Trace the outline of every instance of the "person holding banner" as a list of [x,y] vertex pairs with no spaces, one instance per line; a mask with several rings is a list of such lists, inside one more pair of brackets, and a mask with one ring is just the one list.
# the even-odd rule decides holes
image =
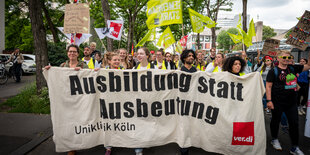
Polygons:
[[[138,63],[136,65],[133,69],[153,69],[155,68],[154,64],[149,62],[150,52],[146,47],[141,47],[143,48],[139,48],[137,54],[138,52],[137,60],[138,58]],[[136,155],[143,155],[143,148],[136,148],[135,151]]]
[[203,55],[203,51],[202,50],[198,50],[196,51],[197,57],[195,63],[196,69],[200,70],[201,71],[205,71],[206,67],[206,63],[205,63]]
[[[74,68],[74,70],[79,71],[81,69],[87,69],[88,67],[88,66],[84,61],[78,60],[79,52],[79,47],[76,45],[72,44],[68,46],[66,52],[67,50],[67,55],[69,60],[66,61],[59,66],[62,67]],[[72,150],[74,151],[70,151],[66,154],[71,155],[75,155],[76,151]],[[50,69],[51,66],[50,65],[43,67],[47,70]]]
[[[192,50],[184,50],[181,55],[181,60],[184,65],[181,67],[181,71],[192,73],[197,72],[196,66],[195,68],[193,65],[194,61],[196,56],[195,57],[195,52]],[[188,155],[189,153],[189,149],[187,148],[180,148],[181,155]]]
[[210,73],[215,72],[221,72],[223,67],[224,59],[224,55],[223,53],[220,53],[216,54],[216,56],[215,61],[209,64],[208,65],[205,71]]
[[242,76],[246,74],[243,72],[246,65],[246,64],[245,60],[238,56],[234,56],[227,58],[224,62],[222,71],[227,71],[233,74],[238,76]]
[[310,69],[309,60],[308,64],[302,65],[289,65],[291,58],[292,60],[291,53],[288,51],[280,50],[277,57],[279,62],[279,65],[270,70],[267,75],[266,84],[267,107],[271,110],[272,114],[272,118],[270,124],[271,133],[272,139],[271,143],[273,147],[277,150],[283,150],[278,139],[278,135],[279,125],[281,118],[282,113],[285,113],[287,117],[289,126],[289,133],[291,141],[292,147],[290,150],[290,154],[303,155],[303,153],[298,146],[299,142],[299,133],[298,114],[296,101],[297,93],[296,94],[297,88],[297,79],[296,74]]

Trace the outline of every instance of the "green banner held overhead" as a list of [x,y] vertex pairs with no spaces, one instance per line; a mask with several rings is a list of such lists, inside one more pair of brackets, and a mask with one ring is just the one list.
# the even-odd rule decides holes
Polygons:
[[160,46],[165,48],[165,49],[169,47],[176,42],[172,34],[170,27],[167,27],[160,37],[158,41],[157,46]]
[[150,0],[147,4],[147,16],[148,18],[146,22],[149,29],[150,29],[161,26],[173,24],[183,24],[181,0]]

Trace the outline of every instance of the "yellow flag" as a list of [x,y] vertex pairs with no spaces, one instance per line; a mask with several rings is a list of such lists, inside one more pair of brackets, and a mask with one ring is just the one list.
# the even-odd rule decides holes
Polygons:
[[170,27],[167,27],[160,37],[158,41],[157,46],[160,46],[165,48],[165,49],[169,47],[174,43],[176,42],[172,34]]
[[232,33],[227,32],[227,33],[235,44],[236,44],[242,41],[243,37],[240,35],[230,34]]
[[148,31],[148,32],[144,37],[144,39],[143,37],[135,47],[142,46],[144,45],[146,41],[151,41],[155,40],[155,37],[156,33],[155,28]]
[[183,23],[182,10],[181,0],[150,0],[147,4],[147,16],[148,18],[146,22],[149,29],[150,29],[161,26],[173,24],[181,24]]
[[250,23],[250,24],[248,32],[248,37],[252,39],[253,36],[256,36],[255,29],[255,27],[253,19],[252,19]]
[[182,52],[183,47],[181,45],[179,40],[176,45],[176,49],[175,49],[177,53],[181,54]]
[[204,16],[193,10],[189,8],[188,8],[191,21],[192,29],[193,27],[193,32],[198,33],[199,33],[203,32],[204,28],[204,26],[208,27],[209,28],[215,27],[216,23],[209,18],[210,17]]
[[237,29],[241,32],[242,29],[243,31],[242,26],[242,22],[241,21],[242,17],[241,19],[241,14],[239,14],[239,18],[237,26]]
[[243,37],[242,42],[248,47],[253,45],[252,42],[252,38],[250,38],[248,34],[243,30],[241,30],[242,35]]

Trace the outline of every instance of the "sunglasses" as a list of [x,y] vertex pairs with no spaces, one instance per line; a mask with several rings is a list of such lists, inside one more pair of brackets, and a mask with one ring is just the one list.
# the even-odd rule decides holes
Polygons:
[[279,58],[286,59],[290,60],[291,59],[295,58],[291,56],[279,56]]
[[272,60],[268,59],[266,60],[264,61],[267,62],[271,61]]

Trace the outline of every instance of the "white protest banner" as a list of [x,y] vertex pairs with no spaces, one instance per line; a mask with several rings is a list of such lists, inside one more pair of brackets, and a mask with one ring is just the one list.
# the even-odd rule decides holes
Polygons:
[[119,20],[107,20],[108,27],[102,28],[95,28],[95,30],[99,38],[102,39],[106,37],[106,36],[115,40],[120,40],[122,35],[123,25],[123,21]]
[[308,46],[310,46],[310,11],[305,10],[305,12],[301,18],[300,19],[296,26],[294,27],[292,32],[289,36],[286,42],[288,44],[295,46],[295,47],[300,49],[304,51],[305,51]]
[[102,69],[97,72],[89,69],[75,71],[71,68],[53,67],[43,72],[48,84],[54,137],[53,138],[57,152],[85,149],[102,144],[115,147],[142,148],[162,145],[174,142],[183,148],[192,146],[201,148],[207,151],[225,154],[266,154],[266,136],[262,100],[264,89],[261,77],[258,72],[239,77],[226,72],[222,72],[211,74],[204,72],[188,73],[176,70],[110,70]]
[[279,48],[280,42],[280,40],[275,39],[267,38],[264,42],[262,53],[262,54],[266,55],[275,56],[277,55],[277,51],[276,48]]
[[85,34],[89,33],[89,21],[90,17],[89,12],[89,5],[86,3],[76,3],[74,4],[66,4],[65,7],[64,27],[64,33],[70,34],[71,33],[85,33]]

